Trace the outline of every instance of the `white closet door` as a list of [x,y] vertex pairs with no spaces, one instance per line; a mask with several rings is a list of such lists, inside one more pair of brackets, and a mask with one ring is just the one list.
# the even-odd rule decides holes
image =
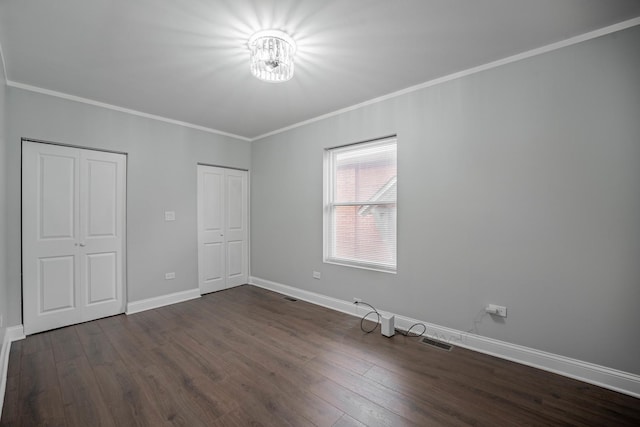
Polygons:
[[246,283],[248,279],[248,235],[247,231],[248,215],[247,172],[236,170],[202,165],[198,165],[198,261],[199,285],[201,294],[217,291]]
[[80,166],[80,234],[81,240],[80,249],[82,296],[83,322],[124,312],[125,305],[124,296],[124,287],[125,273],[124,269],[125,249],[124,233],[125,223],[125,188],[126,156],[119,154],[87,150],[82,150]]
[[229,169],[225,171],[225,197],[226,207],[225,222],[226,228],[225,232],[226,250],[226,287],[238,286],[247,283],[248,279],[248,205],[247,182],[247,172],[238,170]]
[[22,186],[23,295],[24,323],[26,335],[124,312],[124,238],[126,157],[122,155],[25,141],[23,145]]
[[198,261],[199,285],[201,294],[225,289],[225,275],[224,220],[224,169],[198,165],[198,248]]

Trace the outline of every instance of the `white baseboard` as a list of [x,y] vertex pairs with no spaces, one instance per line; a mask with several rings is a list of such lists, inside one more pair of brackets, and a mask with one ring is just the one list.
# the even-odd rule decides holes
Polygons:
[[249,279],[249,284],[287,295],[328,308],[348,314],[356,316],[360,314],[357,310],[357,306],[350,302],[326,296],[316,293],[296,288],[252,276]]
[[186,291],[183,291],[161,296],[138,301],[131,302],[127,304],[126,313],[128,315],[169,305],[186,301],[201,297],[199,288]]
[[5,331],[5,334],[0,352],[0,416],[1,419],[4,399],[6,389],[9,355],[11,342],[9,340],[7,331]]
[[22,324],[16,326],[8,327],[6,333],[6,337],[8,337],[9,341],[12,342],[18,341],[26,338],[23,325]]
[[8,366],[11,343],[25,338],[23,325],[19,325],[17,326],[9,327],[6,329],[0,352],[0,418],[1,418],[4,399],[6,389]]
[[[640,375],[633,374],[559,355],[538,350],[486,337],[441,326],[395,314],[396,326],[400,329],[406,330],[415,323],[423,323],[427,328],[426,335],[465,348],[547,371],[619,392],[635,397],[640,399]],[[250,284],[345,313],[359,317],[365,314],[370,310],[363,308],[359,308],[351,302],[341,300],[256,277],[250,277]]]

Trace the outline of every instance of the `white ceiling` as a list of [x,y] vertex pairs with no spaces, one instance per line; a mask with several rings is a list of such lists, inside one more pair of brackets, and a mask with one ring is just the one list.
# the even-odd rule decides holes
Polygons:
[[[0,40],[9,84],[28,85],[251,138],[443,76],[461,71],[640,16],[640,0],[241,0],[0,0]],[[290,33],[298,44],[295,77],[289,82],[274,85],[259,81],[250,75],[246,41],[255,30],[277,28]]]

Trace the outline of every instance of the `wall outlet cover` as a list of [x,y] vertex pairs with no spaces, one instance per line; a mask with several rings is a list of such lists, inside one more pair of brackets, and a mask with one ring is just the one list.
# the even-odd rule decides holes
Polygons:
[[507,308],[504,306],[500,306],[493,304],[489,304],[486,308],[486,312],[492,315],[494,315],[507,318]]

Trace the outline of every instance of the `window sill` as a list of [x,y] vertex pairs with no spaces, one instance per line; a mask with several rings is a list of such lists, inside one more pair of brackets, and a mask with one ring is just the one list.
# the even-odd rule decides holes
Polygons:
[[374,271],[391,274],[397,274],[397,269],[385,269],[384,267],[362,263],[353,263],[346,261],[338,259],[324,259],[323,262],[327,264],[340,265],[340,266],[349,267],[366,270]]

